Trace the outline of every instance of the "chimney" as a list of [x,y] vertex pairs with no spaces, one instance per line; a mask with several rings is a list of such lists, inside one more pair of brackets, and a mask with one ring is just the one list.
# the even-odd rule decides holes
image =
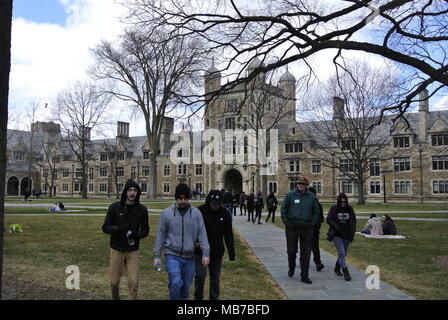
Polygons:
[[345,103],[343,99],[339,97],[333,97],[333,120],[340,120],[344,119],[344,105]]
[[419,112],[418,117],[419,121],[418,134],[418,138],[420,142],[427,142],[429,127],[428,129],[429,121],[429,106],[428,91],[429,90],[425,89],[420,92],[419,97]]
[[126,138],[130,137],[129,136],[129,123],[123,122],[117,122],[117,137]]

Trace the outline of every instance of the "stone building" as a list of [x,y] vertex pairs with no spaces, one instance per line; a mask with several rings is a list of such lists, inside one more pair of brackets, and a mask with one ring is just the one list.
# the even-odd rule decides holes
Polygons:
[[[296,99],[296,78],[287,70],[280,78],[277,86],[267,83],[265,75],[261,74],[247,84],[241,84],[218,95],[213,94],[222,87],[222,77],[214,65],[204,74],[204,85],[207,104],[201,132],[183,132],[192,142],[196,139],[200,142],[196,147],[192,144],[185,147],[169,140],[174,128],[174,119],[165,117],[160,152],[157,158],[157,187],[156,194],[158,198],[173,199],[176,184],[185,181],[191,188],[207,192],[212,189],[229,189],[238,192],[274,191],[281,197],[296,185],[297,178],[301,175],[306,176],[317,190],[320,200],[333,201],[339,192],[345,192],[353,200],[357,198],[357,184],[338,167],[326,166],[322,160],[330,149],[342,167],[350,166],[348,159],[344,159],[335,144],[325,139],[319,126],[319,122],[299,122],[295,121]],[[383,149],[375,154],[364,188],[367,202],[448,202],[448,111],[438,111],[430,112],[426,92],[422,92],[419,111],[405,114],[409,127],[404,120],[394,124],[387,117],[375,131],[378,136],[386,134],[389,142]],[[149,149],[145,137],[129,137],[129,123],[118,122],[116,139],[91,140],[88,144],[88,197],[113,197],[120,193],[128,178],[133,178],[141,185],[144,198],[149,188]],[[34,127],[35,150],[41,151],[37,161],[33,162],[31,178],[34,190],[39,190],[48,195],[51,189],[54,195],[68,197],[79,197],[81,192],[81,170],[73,152],[61,135],[59,125],[51,123],[36,123]],[[7,195],[22,195],[28,176],[27,153],[31,132],[8,130],[9,135],[8,142]],[[254,147],[254,141],[247,134],[242,140],[235,138],[227,139],[226,133],[238,130],[245,132],[251,129],[278,129],[278,162],[262,165],[258,162],[249,164],[248,157]],[[197,159],[194,155],[207,153],[209,128],[222,134],[222,156],[240,157],[239,161],[208,164]],[[333,122],[343,117],[343,101],[335,97],[333,109]],[[42,142],[50,142],[56,145],[50,154],[43,152]],[[262,64],[256,58],[248,67],[247,73]],[[276,173],[261,177],[260,170]],[[269,149],[274,144],[269,142]]]

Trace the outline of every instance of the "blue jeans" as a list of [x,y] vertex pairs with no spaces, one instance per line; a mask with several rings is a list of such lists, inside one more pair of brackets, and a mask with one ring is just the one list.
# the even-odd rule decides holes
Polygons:
[[195,262],[194,258],[188,259],[181,258],[173,255],[166,255],[166,270],[168,274],[169,282],[168,286],[170,298],[172,300],[187,300],[189,296],[189,292],[193,279],[195,268]]
[[337,250],[338,254],[338,261],[339,265],[343,268],[345,268],[347,267],[346,263],[345,258],[347,254],[349,243],[350,243],[348,239],[341,238],[339,237],[334,237],[333,241]]

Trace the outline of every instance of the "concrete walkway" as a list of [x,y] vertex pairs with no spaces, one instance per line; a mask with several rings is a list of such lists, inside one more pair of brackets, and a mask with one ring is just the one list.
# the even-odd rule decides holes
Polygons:
[[353,267],[349,266],[349,270],[353,279],[348,282],[341,277],[335,276],[333,269],[337,258],[321,250],[321,258],[325,268],[320,272],[316,271],[315,266],[311,257],[310,270],[310,279],[314,282],[310,285],[300,282],[300,272],[299,253],[297,260],[297,266],[295,274],[293,278],[289,278],[287,274],[288,268],[288,262],[286,250],[286,241],[284,231],[271,223],[259,225],[257,223],[247,222],[247,216],[236,216],[234,219],[234,226],[252,249],[257,257],[265,267],[290,300],[352,300],[356,299],[367,300],[384,300],[415,299],[388,284],[381,281],[379,290],[370,290],[366,289],[366,280],[369,275]]

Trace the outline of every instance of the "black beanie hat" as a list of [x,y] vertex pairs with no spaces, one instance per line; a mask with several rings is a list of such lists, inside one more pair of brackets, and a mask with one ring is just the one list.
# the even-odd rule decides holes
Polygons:
[[190,196],[190,192],[191,192],[189,187],[185,184],[184,183],[180,183],[180,184],[176,186],[175,195],[175,199],[179,199],[182,195],[186,196],[189,200]]

